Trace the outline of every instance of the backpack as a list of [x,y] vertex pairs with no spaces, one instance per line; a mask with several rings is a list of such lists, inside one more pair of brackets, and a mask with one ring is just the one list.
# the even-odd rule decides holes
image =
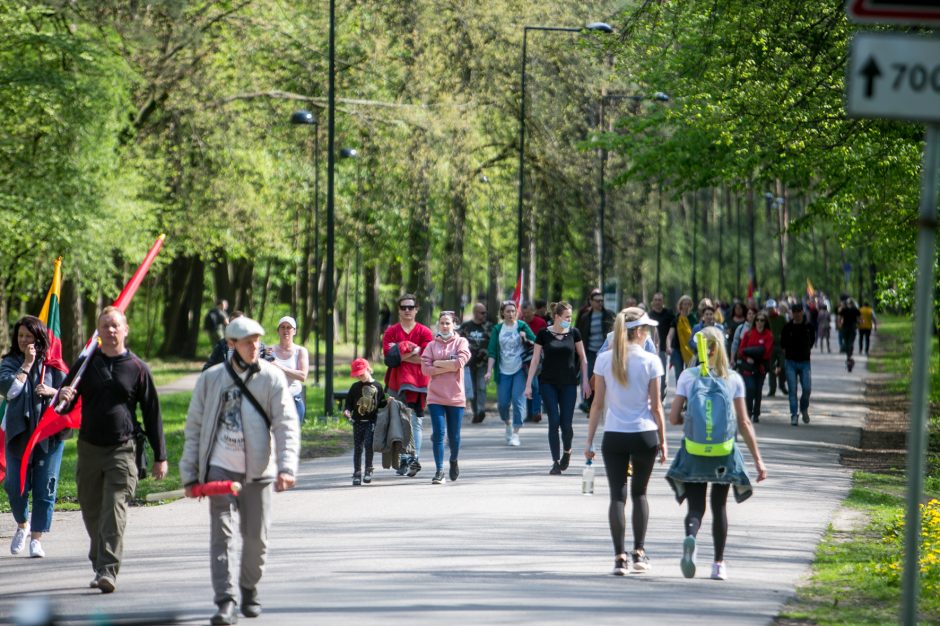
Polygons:
[[736,426],[733,408],[733,401],[727,380],[713,376],[709,371],[707,365],[707,349],[705,337],[699,334],[696,338],[701,366],[691,386],[687,399],[686,422],[684,444],[685,449],[688,453],[696,456],[715,457],[726,456],[732,452],[735,444]]

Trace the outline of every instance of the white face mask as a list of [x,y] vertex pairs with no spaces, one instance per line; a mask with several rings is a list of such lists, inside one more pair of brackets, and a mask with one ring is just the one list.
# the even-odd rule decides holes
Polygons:
[[441,338],[445,340],[449,340],[450,339],[454,336],[454,332],[452,330],[451,332],[445,333],[442,332],[438,333]]

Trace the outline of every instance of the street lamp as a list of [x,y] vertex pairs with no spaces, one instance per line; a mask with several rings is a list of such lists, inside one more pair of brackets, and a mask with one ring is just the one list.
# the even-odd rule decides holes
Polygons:
[[777,210],[776,218],[778,229],[778,250],[779,254],[780,290],[781,295],[786,292],[785,262],[784,224],[783,215],[783,207],[785,202],[783,197],[776,197],[769,191],[764,194],[769,218],[775,206]]
[[615,31],[609,24],[601,22],[594,22],[582,27],[578,27],[524,26],[521,60],[521,76],[519,122],[520,129],[519,146],[519,171],[518,194],[517,223],[517,276],[522,273],[523,265],[523,223],[525,128],[526,74],[527,48],[527,36],[529,31],[566,32],[580,33],[586,31],[595,31],[609,34]]
[[[598,228],[599,234],[597,242],[599,261],[599,286],[604,291],[606,260],[606,248],[604,240],[605,228],[606,200],[606,193],[605,172],[608,153],[606,148],[602,147],[599,152],[600,162],[599,173],[600,177],[599,200],[599,219]],[[657,91],[651,96],[614,93],[607,94],[601,97],[599,115],[599,126],[602,132],[604,131],[605,119],[605,105],[615,100],[630,100],[638,104],[645,99],[663,103],[669,101],[670,97],[665,92]]]
[[[312,125],[314,129],[314,219],[314,262],[318,275],[320,266],[319,256],[319,126],[317,118],[312,112],[305,110],[300,110],[293,113],[289,122],[294,125]],[[314,343],[313,354],[314,383],[318,385],[320,380],[319,363],[319,338],[318,327],[320,318],[319,303],[319,279],[313,290],[313,314],[307,311],[302,320],[301,335],[301,343],[306,342],[310,326],[313,326]],[[306,312],[306,303],[309,293],[309,231],[305,240],[304,263],[304,278],[301,290]],[[313,320],[317,321],[311,324]]]
[[334,286],[333,282],[334,268],[334,185],[335,163],[335,0],[329,0],[328,75],[328,111],[327,200],[326,300],[327,304],[326,333],[326,377],[324,395],[325,415],[332,416],[334,409],[333,389],[334,359]]
[[[359,303],[361,244],[357,236],[355,248],[355,275],[354,298],[354,358],[358,357],[358,346],[359,318],[360,312]],[[353,159],[357,158],[358,154],[357,150],[353,148],[344,148],[340,150],[340,157],[344,159]],[[357,204],[361,202],[360,191],[361,189],[358,164],[357,163],[356,174],[356,198]]]

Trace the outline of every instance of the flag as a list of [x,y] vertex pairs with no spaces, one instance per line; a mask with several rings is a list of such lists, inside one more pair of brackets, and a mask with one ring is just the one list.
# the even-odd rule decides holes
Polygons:
[[749,299],[753,297],[755,292],[755,289],[753,277],[752,276],[749,280],[748,284],[747,297]]
[[809,278],[807,276],[806,283],[807,283],[806,290],[807,294],[809,298],[813,298],[815,295],[815,290]]
[[524,277],[524,270],[520,269],[520,271],[514,291],[511,300],[515,302],[517,311],[521,312],[522,296],[523,285]]
[[[24,451],[20,477],[20,493],[25,489],[25,467],[33,449],[38,442],[68,428],[76,428],[80,427],[81,413],[77,400],[71,411],[65,414],[60,413],[65,407],[65,402],[59,402],[56,396],[50,406],[45,410]],[[166,236],[162,233],[157,239],[140,265],[112,305],[123,313],[126,309],[147,273],[153,261],[163,245]],[[81,363],[70,384],[74,387],[78,386],[85,369],[98,345],[98,334],[96,330],[80,354],[77,362]]]

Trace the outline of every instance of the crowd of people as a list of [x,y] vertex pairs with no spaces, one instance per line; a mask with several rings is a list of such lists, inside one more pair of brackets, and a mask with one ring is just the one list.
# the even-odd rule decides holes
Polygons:
[[[677,385],[667,421],[684,429],[683,443],[666,475],[679,501],[688,503],[680,566],[685,577],[695,576],[696,537],[702,522],[709,483],[715,553],[710,577],[725,580],[726,500],[731,488],[739,502],[750,496],[751,483],[733,433],[739,433],[749,450],[760,482],[767,476],[752,424],[759,424],[765,379],[769,395],[788,394],[791,425],[809,424],[812,350],[831,352],[830,335],[835,328],[848,372],[853,371],[855,348],[867,356],[878,320],[869,304],[844,295],[835,306],[821,293],[808,298],[722,303],[682,296],[671,311],[661,293],[654,294],[648,307],[631,298],[617,315],[605,308],[603,294],[595,288],[578,311],[568,302],[502,302],[497,323],[489,322],[485,304],[475,303],[466,322],[454,311],[440,311],[433,329],[418,322],[419,302],[412,293],[398,297],[398,319],[383,334],[384,382],[377,381],[366,358],[354,359],[344,413],[353,423],[353,486],[373,481],[373,439],[377,417],[395,400],[408,414],[410,445],[395,457],[398,474],[414,477],[420,472],[423,417],[430,415],[435,485],[458,480],[461,429],[468,406],[472,425],[486,420],[488,382],[495,377],[497,414],[505,426],[505,445],[519,448],[524,423],[540,422],[546,412],[550,476],[563,474],[571,464],[576,407],[589,414],[584,459],[594,459],[594,438],[603,419],[602,450],[610,492],[609,521],[617,575],[651,570],[644,546],[649,514],[646,492],[655,462],[667,463],[665,395],[670,367]],[[108,306],[97,319],[99,345],[80,378],[48,354],[49,334],[39,319],[26,315],[13,326],[14,344],[0,362],[0,391],[7,403],[3,418],[8,472],[4,482],[16,526],[10,552],[43,558],[42,536],[50,530],[66,430],[44,439],[26,459],[25,445],[47,407],[55,401],[71,407],[81,397],[77,474],[78,497],[90,544],[89,556],[94,574],[90,586],[106,593],[116,591],[128,505],[142,471],[138,449],[146,438],[153,452],[152,476],[162,480],[169,466],[159,403],[149,367],[125,346],[129,328],[123,312]],[[187,415],[180,471],[187,496],[196,496],[199,485],[219,481],[242,484],[241,490],[210,498],[210,564],[216,610],[212,624],[229,624],[261,613],[257,590],[266,557],[272,493],[294,486],[304,414],[303,385],[310,365],[306,349],[293,342],[298,325],[290,315],[278,320],[278,343],[264,347],[262,325],[220,303],[206,318],[206,329],[216,349],[197,383]],[[694,427],[702,394],[708,394],[708,407],[717,406],[732,435],[720,452],[703,454]],[[625,549],[627,499],[632,501],[633,549]],[[19,475],[24,464],[27,489],[20,492]],[[235,525],[241,536],[241,554],[236,556]]]

